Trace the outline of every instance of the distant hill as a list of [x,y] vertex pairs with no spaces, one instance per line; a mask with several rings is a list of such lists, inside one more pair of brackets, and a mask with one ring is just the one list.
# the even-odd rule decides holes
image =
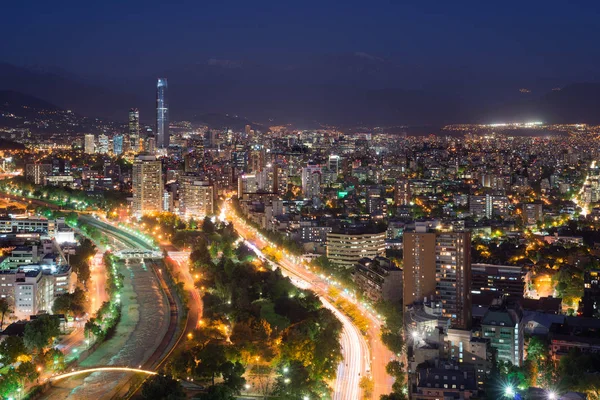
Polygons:
[[115,89],[82,82],[74,78],[63,76],[57,73],[33,70],[4,63],[0,63],[0,90],[9,90],[44,99],[49,102],[65,110],[72,110],[82,115],[91,116],[109,117],[125,121],[129,108],[137,106],[138,102],[135,97],[129,94],[122,88]]
[[0,112],[7,112],[22,116],[28,116],[25,114],[30,114],[35,111],[45,110],[50,111],[57,111],[61,108],[44,100],[18,92],[10,90],[0,90]]
[[204,124],[213,129],[222,129],[229,128],[234,130],[243,131],[246,125],[250,125],[254,129],[264,130],[264,126],[250,122],[250,121],[243,117],[226,115],[214,113],[196,115],[191,121],[194,122]]
[[[51,105],[89,117],[104,117],[119,122],[126,122],[129,108],[139,107],[141,122],[152,124],[155,116],[155,76],[166,76],[169,81],[170,116],[172,120],[187,120],[205,124],[213,128],[241,129],[252,120],[265,125],[281,125],[291,123],[299,128],[332,125],[344,127],[409,125],[414,126],[436,126],[452,123],[482,123],[538,120],[555,123],[600,123],[600,83],[578,83],[565,86],[560,90],[540,94],[542,89],[526,95],[519,93],[518,88],[493,86],[473,89],[477,85],[466,77],[453,86],[446,87],[432,83],[428,88],[407,90],[399,86],[386,88],[382,83],[398,75],[398,66],[383,59],[363,53],[298,61],[293,65],[281,65],[212,59],[205,63],[170,70],[134,80],[94,81],[54,70],[31,69],[0,63],[0,89],[35,97],[31,104],[47,107]],[[13,104],[21,100],[13,94]]]

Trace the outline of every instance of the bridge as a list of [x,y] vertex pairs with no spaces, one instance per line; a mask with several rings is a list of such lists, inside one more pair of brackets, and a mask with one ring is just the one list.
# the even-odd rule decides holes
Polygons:
[[163,259],[163,253],[159,251],[138,249],[126,249],[120,250],[115,252],[114,255],[121,259]]
[[65,373],[53,376],[48,379],[51,381],[56,381],[70,377],[83,374],[87,374],[97,372],[115,372],[113,371],[122,372],[127,372],[140,373],[148,375],[157,375],[157,372],[153,371],[140,369],[136,368],[122,367],[99,367],[93,368],[79,370]]

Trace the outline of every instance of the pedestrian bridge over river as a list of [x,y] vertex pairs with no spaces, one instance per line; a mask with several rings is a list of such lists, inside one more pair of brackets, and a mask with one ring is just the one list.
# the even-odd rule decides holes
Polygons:
[[121,259],[127,260],[128,259],[163,259],[163,253],[159,251],[150,250],[132,249],[125,249],[121,250],[115,252],[114,255]]

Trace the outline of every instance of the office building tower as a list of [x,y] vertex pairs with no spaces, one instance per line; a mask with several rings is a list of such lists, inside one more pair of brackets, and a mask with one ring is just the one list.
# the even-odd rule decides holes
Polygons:
[[155,154],[156,152],[156,139],[153,137],[149,137],[146,139],[145,146],[145,151],[151,154]]
[[124,138],[123,135],[115,135],[113,138],[113,152],[115,155],[119,155],[123,153],[124,142]]
[[127,136],[123,137],[123,146],[122,151],[123,153],[127,153],[131,151],[131,141],[129,137],[130,136]]
[[333,172],[337,175],[340,173],[340,156],[338,155],[330,155],[328,159],[328,169]]
[[98,140],[98,153],[103,154],[107,154],[109,150],[109,139],[107,135],[103,134],[100,134]]
[[133,206],[132,211],[134,216],[139,217],[146,213],[162,211],[162,198],[163,194],[162,171],[162,163],[153,155],[142,154],[136,157],[132,169]]
[[84,152],[87,154],[94,154],[95,152],[95,138],[93,134],[86,134],[84,138]]
[[201,220],[205,217],[214,214],[214,187],[208,181],[202,181],[199,177],[191,175],[186,175],[182,177],[182,182],[180,196],[180,210],[184,218],[187,219],[193,218],[196,220]]
[[168,148],[169,144],[169,119],[168,112],[167,89],[167,79],[163,78],[159,78],[157,82],[156,105],[156,142],[158,148]]
[[450,319],[452,328],[469,329],[471,322],[471,273],[470,250],[470,233],[456,232],[428,232],[424,228],[416,232],[405,232],[403,238],[404,251],[403,256],[404,277],[403,302],[405,306],[424,301],[427,298],[435,297],[442,302],[442,316]]
[[245,133],[246,135],[250,135],[250,134],[252,130],[251,125],[245,125]]
[[129,135],[131,142],[136,142],[138,137],[139,137],[140,132],[139,117],[139,113],[138,109],[134,108],[132,108],[129,112]]

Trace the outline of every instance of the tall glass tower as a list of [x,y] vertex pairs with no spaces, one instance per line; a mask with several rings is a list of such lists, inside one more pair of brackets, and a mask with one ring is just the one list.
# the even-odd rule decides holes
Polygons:
[[157,82],[156,111],[157,115],[156,124],[156,145],[160,148],[167,148],[169,145],[169,124],[168,113],[167,90],[167,78],[159,78]]

